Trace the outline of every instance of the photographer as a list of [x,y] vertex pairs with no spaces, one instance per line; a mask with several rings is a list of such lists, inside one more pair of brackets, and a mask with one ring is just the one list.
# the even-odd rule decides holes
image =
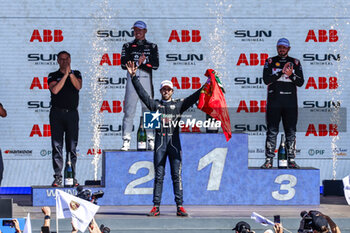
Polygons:
[[[331,232],[334,233],[341,233],[340,229],[329,216],[325,215],[320,212],[317,212],[319,213],[315,216],[318,217],[322,217],[326,220],[330,227]],[[328,226],[327,228],[327,229],[329,233]],[[320,232],[325,232],[323,231],[317,231]]]
[[236,228],[231,229],[234,231],[236,231],[236,233],[254,233],[254,231],[251,231],[251,227],[250,226],[247,222],[243,221],[241,221],[237,223],[235,227]]
[[51,211],[50,207],[46,206],[42,207],[41,209],[44,215],[44,223],[42,227],[41,228],[41,232],[44,233],[49,233],[50,231],[50,223],[51,215]]
[[13,221],[15,230],[16,230],[16,233],[21,233],[21,231],[18,220],[16,219],[11,220]]
[[[315,233],[326,233],[331,231],[333,233],[341,233],[340,229],[339,228],[333,221],[330,217],[325,215],[318,211],[308,211],[310,212],[302,211],[301,214],[302,219],[300,223],[300,227],[298,231],[299,232],[309,232],[313,231]],[[330,226],[330,230],[328,226],[328,224]]]
[[273,227],[275,233],[283,233],[283,227],[281,223],[275,223],[275,225]]
[[89,201],[95,204],[97,204],[97,201],[98,199],[103,197],[104,193],[104,192],[100,190],[92,193],[91,190],[87,189],[83,189],[83,187],[82,186],[78,186],[76,190],[77,190],[77,194],[76,196],[87,201]]

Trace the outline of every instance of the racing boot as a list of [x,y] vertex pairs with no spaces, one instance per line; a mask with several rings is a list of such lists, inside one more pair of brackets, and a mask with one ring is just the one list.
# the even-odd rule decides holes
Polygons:
[[188,214],[184,207],[180,205],[178,205],[177,208],[177,216],[184,217],[188,217]]
[[276,141],[272,139],[268,139],[267,137],[265,145],[265,155],[266,159],[264,164],[259,168],[264,169],[269,169],[273,167],[273,158],[275,155],[275,153]]
[[123,139],[123,145],[121,149],[123,151],[128,151],[130,148],[130,140],[128,139]]
[[296,164],[295,160],[296,154],[295,143],[296,145],[295,140],[291,142],[286,142],[286,150],[288,158],[288,168],[293,169],[299,169],[300,167],[300,166]]
[[148,212],[147,216],[152,217],[159,216],[160,214],[159,206],[153,206],[153,207],[149,213]]
[[266,158],[265,163],[259,168],[264,169],[269,169],[273,167],[273,158]]
[[154,144],[155,146],[154,142],[154,139],[148,139],[148,149],[152,151],[154,150]]
[[294,159],[295,158],[288,158],[288,168],[293,169],[299,169],[300,167],[301,166],[297,165]]
[[58,176],[54,176],[55,179],[54,180],[52,184],[52,187],[61,187],[62,185],[62,177]]

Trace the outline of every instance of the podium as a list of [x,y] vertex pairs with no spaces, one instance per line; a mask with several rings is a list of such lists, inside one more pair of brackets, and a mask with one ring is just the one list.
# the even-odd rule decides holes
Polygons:
[[[272,169],[248,168],[248,134],[233,134],[231,140],[227,143],[223,134],[181,134],[182,150],[182,174],[184,198],[184,205],[320,205],[319,188],[320,173],[318,169],[311,168],[291,169]],[[154,171],[153,164],[153,152],[149,151],[142,152],[138,151],[107,151],[103,151],[102,187],[90,187],[91,191],[104,190],[105,196],[97,201],[99,205],[152,205]],[[32,193],[33,197],[33,206],[55,205],[55,188],[49,187],[33,187]],[[170,173],[169,164],[167,161],[162,198],[162,204],[174,204],[174,197]],[[72,194],[76,193],[76,189],[60,188]]]

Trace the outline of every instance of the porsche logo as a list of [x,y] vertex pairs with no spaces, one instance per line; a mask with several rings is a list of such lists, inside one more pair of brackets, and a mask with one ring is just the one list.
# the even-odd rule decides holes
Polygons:
[[74,201],[71,201],[70,203],[70,207],[73,211],[77,210],[80,206],[80,204]]

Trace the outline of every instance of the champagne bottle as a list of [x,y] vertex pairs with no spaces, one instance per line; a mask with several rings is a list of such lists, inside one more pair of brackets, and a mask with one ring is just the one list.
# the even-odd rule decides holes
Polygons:
[[278,151],[278,168],[287,168],[288,164],[287,162],[287,158],[285,142],[285,136],[283,133],[281,136],[281,140],[280,145]]
[[139,151],[143,151],[147,149],[147,136],[146,131],[143,124],[143,116],[141,116],[140,119],[140,123],[139,128],[137,132],[137,150]]
[[73,187],[73,179],[74,179],[73,175],[73,171],[71,161],[71,157],[70,153],[68,153],[68,157],[67,160],[69,161],[67,161],[64,173],[64,186],[67,187]]

